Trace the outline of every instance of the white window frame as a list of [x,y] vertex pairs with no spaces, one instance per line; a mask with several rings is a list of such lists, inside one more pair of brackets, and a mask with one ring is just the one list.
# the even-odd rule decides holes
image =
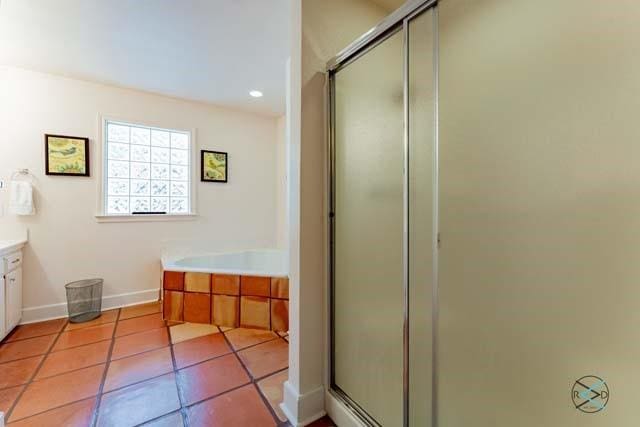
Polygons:
[[[93,151],[95,160],[93,164],[100,169],[95,173],[99,178],[98,182],[95,219],[99,222],[134,222],[189,221],[197,218],[197,199],[196,195],[197,179],[197,145],[196,140],[197,134],[196,129],[185,129],[178,126],[170,126],[170,123],[159,124],[133,118],[123,118],[100,115],[98,119],[98,132],[99,138],[97,146]],[[107,122],[115,122],[130,126],[139,126],[163,130],[183,132],[190,135],[189,147],[190,151],[190,212],[185,214],[135,214],[119,215],[107,214],[106,204],[107,190],[107,156],[106,152],[108,143],[106,132]]]

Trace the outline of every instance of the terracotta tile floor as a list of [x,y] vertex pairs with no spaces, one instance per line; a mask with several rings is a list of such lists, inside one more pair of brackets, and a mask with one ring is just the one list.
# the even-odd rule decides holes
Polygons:
[[64,319],[19,326],[0,345],[0,411],[4,411],[9,426],[133,426],[137,425],[174,426],[283,426],[288,425],[279,407],[282,397],[282,384],[287,379],[288,345],[286,334],[244,329],[230,329],[187,324],[167,325],[160,317],[160,303],[155,303],[107,311],[99,319],[83,324],[70,324]]

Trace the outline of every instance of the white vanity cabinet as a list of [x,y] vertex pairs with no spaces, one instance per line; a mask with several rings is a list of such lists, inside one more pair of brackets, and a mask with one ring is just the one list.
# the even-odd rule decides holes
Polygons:
[[0,277],[0,340],[4,338],[8,333],[5,320],[6,316],[5,310],[6,306],[5,297],[5,282],[3,273]]
[[5,310],[6,328],[9,331],[19,324],[22,314],[22,269],[21,265],[22,257],[20,253],[20,264],[5,275]]
[[22,248],[25,242],[6,244],[2,245],[0,240],[0,340],[7,336],[20,322],[22,314]]

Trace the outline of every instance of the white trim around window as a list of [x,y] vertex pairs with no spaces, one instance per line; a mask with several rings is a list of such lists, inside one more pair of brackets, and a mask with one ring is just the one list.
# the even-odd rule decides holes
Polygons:
[[[92,163],[96,166],[96,174],[98,178],[96,208],[97,213],[95,217],[98,222],[140,222],[163,221],[187,221],[197,219],[197,203],[196,192],[197,182],[196,129],[186,129],[173,126],[169,123],[154,123],[128,118],[118,118],[100,115],[98,119],[98,133],[99,137],[96,146],[93,150],[94,158]],[[107,135],[107,124],[132,127],[137,129],[161,132],[174,132],[188,135],[188,187],[188,209],[183,213],[171,213],[168,205],[165,214],[130,214],[130,209],[121,214],[114,210],[108,211],[107,206],[109,194],[108,187],[108,149],[109,143]],[[132,197],[131,190],[131,181],[135,179],[128,175],[128,185],[125,190],[128,194],[122,198]],[[171,187],[171,179],[166,179],[167,185]],[[129,141],[128,151],[132,150],[131,141]],[[167,203],[171,203],[169,199],[171,192],[167,196]],[[154,165],[150,158],[149,163],[150,167]],[[131,156],[127,161],[131,164]],[[149,187],[152,181],[148,181]]]

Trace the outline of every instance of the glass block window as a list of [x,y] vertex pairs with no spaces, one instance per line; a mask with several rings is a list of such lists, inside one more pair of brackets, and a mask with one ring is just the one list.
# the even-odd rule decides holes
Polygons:
[[151,127],[112,121],[105,121],[104,133],[106,137],[104,146],[105,170],[105,214],[110,215],[127,215],[157,213],[180,215],[191,214],[191,136],[189,132]]

